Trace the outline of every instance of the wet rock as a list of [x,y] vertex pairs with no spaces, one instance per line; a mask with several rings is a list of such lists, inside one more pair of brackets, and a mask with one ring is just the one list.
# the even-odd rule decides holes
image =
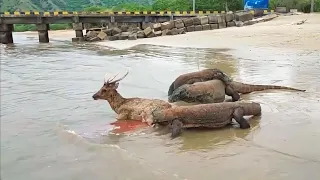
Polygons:
[[113,27],[115,28],[112,28],[112,34],[113,36],[121,33],[121,29],[117,27]]
[[194,30],[197,31],[202,31],[203,29],[202,30],[202,25],[195,25],[195,26]]
[[112,36],[112,29],[106,29],[102,31],[108,35],[106,36]]
[[92,37],[91,39],[90,37],[88,41],[93,42],[100,41],[100,38],[96,37]]
[[108,36],[108,40],[111,41],[119,40],[120,36],[120,34],[119,34],[112,36]]
[[128,40],[137,40],[137,34],[135,33],[133,33],[128,36]]
[[162,31],[162,36],[168,35],[167,34],[169,30],[167,29]]
[[222,22],[218,23],[218,25],[219,29],[226,28],[227,27],[226,22]]
[[206,25],[202,25],[202,30],[210,30],[210,25],[208,24],[204,24]]
[[155,23],[157,24],[153,24],[153,27],[154,31],[160,31],[161,29],[161,24],[159,23]]
[[131,33],[129,32],[122,32],[119,37],[119,40],[124,40],[128,39],[128,38]]
[[145,38],[145,33],[142,31],[138,31],[137,34],[137,38]]
[[128,32],[129,28],[129,26],[127,25],[121,25],[120,28],[122,32]]
[[186,32],[185,31],[185,27],[177,29],[177,33],[180,34],[185,34]]
[[98,37],[97,36],[99,32],[95,31],[88,31],[88,33],[86,35],[87,38],[90,39],[94,37]]
[[240,27],[244,26],[244,23],[241,21],[235,21],[235,25],[238,27]]
[[154,34],[155,32],[155,36],[161,36],[162,35],[162,31],[155,31]]
[[170,30],[167,32],[167,35],[177,35],[178,33],[178,32],[177,28],[174,28]]
[[219,28],[218,24],[210,24],[210,28],[211,30],[218,29],[219,29]]
[[187,28],[187,32],[191,32],[195,31],[195,26],[193,24],[192,26],[188,26]]
[[229,22],[227,22],[227,27],[232,27],[236,26],[236,23],[233,21]]
[[102,31],[100,32],[99,33],[97,36],[100,40],[103,40],[107,39],[107,34]]
[[193,18],[187,18],[182,20],[184,24],[185,27],[192,26],[193,24]]
[[170,29],[174,28],[174,22],[173,21],[169,21],[167,22],[161,23],[161,30]]
[[234,13],[227,13],[225,16],[225,20],[226,22],[230,22],[234,20]]
[[149,23],[143,22],[142,25],[142,29],[144,30],[149,27],[152,28],[153,27],[153,23],[147,22]]
[[128,32],[136,33],[141,30],[139,27],[129,27]]
[[154,32],[155,31],[151,31],[151,32],[147,37],[147,38],[151,38],[156,36]]
[[241,21],[243,22],[248,21],[253,19],[253,15],[249,12],[239,12],[235,14],[235,20],[237,21]]
[[182,20],[180,19],[176,20],[174,22],[174,27],[180,29],[178,28],[183,28],[184,26],[184,24]]
[[147,37],[154,31],[150,28],[152,27],[146,27],[148,28],[144,29],[144,31],[143,31],[146,37]]
[[245,21],[244,24],[244,26],[256,24],[258,22],[254,21]]

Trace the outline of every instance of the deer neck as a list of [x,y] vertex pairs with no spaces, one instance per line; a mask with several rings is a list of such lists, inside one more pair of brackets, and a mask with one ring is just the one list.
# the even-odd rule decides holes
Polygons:
[[110,96],[109,96],[107,100],[109,103],[111,107],[114,111],[118,113],[118,110],[123,103],[124,103],[126,99],[121,96],[115,89]]

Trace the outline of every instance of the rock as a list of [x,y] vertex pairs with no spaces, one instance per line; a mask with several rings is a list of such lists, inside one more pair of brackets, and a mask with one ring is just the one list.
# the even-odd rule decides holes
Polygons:
[[156,31],[154,32],[155,36],[161,36],[162,35],[162,31]]
[[229,22],[227,22],[227,27],[232,27],[236,26],[236,23],[233,21]]
[[147,37],[147,38],[151,38],[156,36],[154,32],[155,31],[151,31],[151,32]]
[[232,13],[227,13],[225,16],[225,20],[226,22],[230,22],[234,20],[234,14]]
[[100,41],[100,38],[96,37],[92,37],[91,39],[90,37],[88,41],[92,42],[99,41]]
[[224,22],[225,22],[225,16],[221,14],[219,15],[217,15],[218,24]]
[[121,33],[121,29],[117,28],[119,27],[116,27],[112,28],[112,36],[116,35]]
[[161,23],[161,30],[170,29],[174,28],[174,22],[173,21],[169,21],[167,22]]
[[87,38],[90,39],[94,37],[98,37],[97,36],[99,32],[95,31],[88,31],[88,33],[86,33]]
[[219,29],[219,28],[218,24],[210,24],[210,28],[211,30],[218,29]]
[[204,24],[206,25],[202,25],[202,30],[210,30],[210,25],[208,24]]
[[162,31],[162,36],[168,35],[167,34],[169,30],[167,29]]
[[128,31],[134,33],[136,33],[141,30],[139,27],[129,27]]
[[128,32],[129,28],[129,26],[127,25],[121,25],[120,28],[122,32]]
[[170,30],[167,32],[167,35],[177,35],[178,33],[178,32],[177,28],[174,28]]
[[108,35],[106,36],[112,36],[112,29],[106,29],[102,31]]
[[137,34],[137,38],[145,38],[145,34],[144,31],[138,31]]
[[192,26],[188,26],[187,28],[187,32],[191,32],[195,31],[195,26],[193,24]]
[[193,20],[193,25],[201,25],[201,22],[200,17],[194,17]]
[[149,22],[148,23],[144,22],[142,24],[142,29],[144,30],[148,27],[152,28],[153,26],[153,24]]
[[244,26],[244,23],[241,21],[235,21],[235,25],[238,27],[240,27]]
[[120,34],[118,34],[114,36],[108,36],[108,40],[111,41],[119,40]]
[[203,29],[202,30],[202,25],[196,25],[194,29],[196,31],[202,31]]
[[176,20],[174,22],[174,27],[180,29],[178,28],[183,28],[184,26],[184,24],[182,20],[180,19]]
[[120,35],[119,40],[124,40],[128,39],[128,38],[131,33],[129,32],[122,32]]
[[161,24],[159,23],[155,23],[157,24],[153,24],[153,27],[154,31],[160,31],[161,29]]
[[84,38],[82,37],[74,37],[73,39],[72,37],[72,42],[80,42],[84,41]]
[[217,24],[218,22],[218,16],[216,15],[209,15],[208,18],[208,23],[213,24]]
[[193,24],[193,18],[187,18],[182,20],[184,24],[185,27],[192,26]]
[[177,29],[177,34],[185,34],[185,28],[184,27],[182,28]]
[[236,13],[235,16],[235,20],[237,21],[241,21],[243,22],[248,21],[253,19],[253,15],[251,13],[247,12],[238,12],[240,13]]
[[137,40],[137,34],[135,33],[133,33],[128,36],[128,40]]
[[208,16],[202,16],[198,17],[200,18],[200,23],[201,25],[208,24]]
[[107,34],[102,31],[100,32],[98,32],[100,33],[96,36],[102,40],[108,39],[107,38]]
[[226,26],[226,22],[222,22],[218,23],[219,30],[220,29],[228,27]]
[[146,37],[150,35],[153,31],[151,28],[152,27],[146,27],[148,28],[144,29],[144,31],[143,31]]
[[252,25],[258,23],[255,21],[245,21],[244,24],[244,26]]

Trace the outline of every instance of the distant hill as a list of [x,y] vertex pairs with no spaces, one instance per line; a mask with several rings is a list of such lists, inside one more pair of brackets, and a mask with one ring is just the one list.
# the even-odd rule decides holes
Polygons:
[[64,10],[69,11],[76,11],[81,10],[85,7],[92,6],[104,6],[112,8],[114,6],[116,6],[120,4],[129,3],[134,3],[144,5],[152,5],[152,3],[156,1],[154,0],[0,0],[0,11],[28,11],[32,10],[45,11]]

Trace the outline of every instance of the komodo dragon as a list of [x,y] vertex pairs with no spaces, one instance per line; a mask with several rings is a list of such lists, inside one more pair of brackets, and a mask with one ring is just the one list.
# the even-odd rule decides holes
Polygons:
[[230,102],[224,102],[220,103],[202,104],[197,105],[185,106],[176,106],[169,108],[163,109],[157,108],[151,112],[153,122],[152,124],[162,123],[160,124],[165,124],[164,122],[171,124],[171,137],[174,138],[180,135],[182,128],[206,127],[209,128],[220,128],[225,126],[231,123],[233,117],[239,124],[241,129],[245,129],[250,128],[249,124],[243,116],[248,116],[250,115],[257,116],[261,115],[261,107],[259,103],[252,103]]

